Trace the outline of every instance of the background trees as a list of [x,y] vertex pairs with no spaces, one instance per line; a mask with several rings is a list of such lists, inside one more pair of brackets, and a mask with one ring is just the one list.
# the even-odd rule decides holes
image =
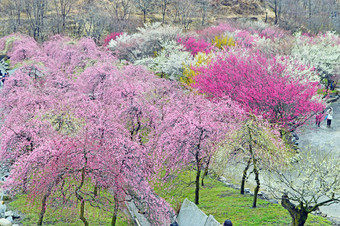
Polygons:
[[[85,28],[94,24],[101,27],[95,36],[98,37],[98,32],[104,32],[104,35],[113,32],[120,32],[134,29],[147,21],[156,22],[158,21],[164,24],[177,24],[187,30],[192,26],[202,26],[209,22],[209,18],[215,18],[224,17],[225,8],[236,12],[240,17],[244,16],[243,7],[247,8],[247,4],[242,3],[235,5],[221,1],[212,1],[190,0],[181,1],[173,0],[164,0],[156,2],[152,0],[105,0],[100,3],[95,1],[86,1],[78,0],[74,1],[54,0],[49,2],[43,1],[28,1],[16,0],[12,1],[4,0],[0,2],[3,18],[5,24],[2,28],[2,33],[18,32],[30,34],[40,41],[47,39],[48,35],[64,33],[78,35],[79,37],[90,34]],[[327,0],[324,4],[320,4],[320,0],[307,0],[303,1],[289,0],[267,0],[250,2],[258,9],[266,12],[267,18],[266,22],[273,20],[273,23],[288,28],[295,30],[299,27],[311,30],[315,33],[329,29],[339,30],[339,1]],[[268,11],[274,12],[275,18],[268,18]],[[97,15],[105,16],[102,21]],[[139,12],[144,16],[138,17]],[[148,16],[152,14],[152,18]],[[210,17],[215,14],[216,16]]]
[[309,0],[300,1],[294,0],[267,0],[268,4],[275,14],[275,19],[274,23],[280,24],[286,27],[289,27],[295,29],[298,27],[303,26],[316,33],[322,30],[339,29],[339,2],[330,0],[329,1]]
[[70,22],[66,19],[68,19],[69,15],[74,8],[72,7],[74,7],[76,3],[75,1],[59,0],[54,0],[51,7],[54,7],[56,15],[55,14],[56,20],[56,34],[64,33],[66,31],[67,25]]
[[150,13],[153,8],[153,7],[155,4],[154,0],[134,0],[134,1],[136,8],[140,10],[143,14],[143,21],[145,24],[146,20],[146,17],[148,13]]
[[44,30],[45,32],[46,26],[49,24],[46,24],[46,15],[48,7],[48,2],[45,0],[27,0],[29,1],[24,1],[24,10],[28,18],[28,22],[30,29],[30,35],[32,35],[35,39],[40,41],[43,40]]
[[22,24],[21,18],[21,14],[23,9],[23,6],[24,4],[22,0],[17,0],[13,1],[1,1],[0,4],[2,4],[2,7],[1,14],[8,17],[7,24],[7,26],[4,26],[6,32],[10,33],[13,32],[17,32],[20,27]]

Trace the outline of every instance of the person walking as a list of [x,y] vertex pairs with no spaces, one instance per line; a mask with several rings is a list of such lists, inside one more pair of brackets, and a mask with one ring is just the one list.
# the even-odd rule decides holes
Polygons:
[[1,78],[2,83],[4,84],[5,81],[8,76],[7,72],[5,72],[3,76]]
[[327,127],[330,128],[331,127],[331,123],[333,118],[333,109],[331,106],[327,111]]
[[320,126],[320,125],[322,118],[323,112],[321,112],[317,114],[316,117],[316,124],[319,128]]

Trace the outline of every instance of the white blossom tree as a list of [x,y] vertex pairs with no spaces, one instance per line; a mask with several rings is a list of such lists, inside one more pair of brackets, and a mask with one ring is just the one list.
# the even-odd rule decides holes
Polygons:
[[296,33],[295,36],[296,40],[291,54],[293,58],[300,60],[303,63],[315,67],[318,71],[320,76],[320,80],[328,78],[335,73],[335,69],[340,63],[340,36],[332,32],[328,32],[314,37],[309,37],[301,35],[301,33]]
[[340,177],[339,173],[340,169],[340,159],[330,153],[326,154],[313,150],[309,150],[292,160],[293,163],[284,168],[274,168],[265,176],[269,177],[265,180],[269,189],[275,198],[281,198],[281,205],[288,210],[292,219],[292,225],[304,225],[307,219],[309,213],[318,210],[319,207],[329,205],[340,202]]

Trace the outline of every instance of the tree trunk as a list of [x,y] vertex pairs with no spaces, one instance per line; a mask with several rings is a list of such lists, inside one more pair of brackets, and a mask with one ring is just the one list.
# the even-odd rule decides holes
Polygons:
[[116,224],[118,213],[119,204],[118,203],[118,199],[116,195],[114,197],[114,203],[115,201],[114,206],[114,213],[112,219],[111,226],[115,226]]
[[274,24],[277,24],[278,22],[278,10],[277,1],[279,0],[275,0],[274,4],[274,8],[275,18]]
[[85,201],[83,198],[81,201],[80,216],[79,216],[80,218],[83,222],[85,226],[88,226],[89,225],[85,217],[84,218],[85,206]]
[[308,215],[308,213],[303,206],[301,202],[300,204],[300,208],[302,209],[296,208],[296,206],[292,203],[290,202],[287,194],[282,195],[281,204],[285,209],[287,209],[292,219],[292,226],[303,226],[305,223],[307,219]]
[[257,197],[260,187],[259,173],[257,169],[256,161],[257,160],[253,159],[254,172],[255,176],[255,180],[257,185],[254,190],[254,193],[253,206],[251,207],[256,208],[257,201]]
[[210,155],[206,164],[206,168],[205,169],[202,176],[201,186],[204,186],[204,182],[205,176],[209,175],[208,174],[209,166],[211,157]]
[[202,176],[201,185],[203,188],[204,184],[204,179],[206,175],[207,177],[208,171],[208,167],[206,168],[205,169]]
[[202,160],[199,155],[201,150],[200,147],[202,139],[204,132],[205,131],[201,129],[201,133],[200,134],[198,143],[197,148],[195,155],[196,164],[197,168],[196,179],[195,198],[195,204],[198,205],[199,203],[199,198],[200,182],[200,178],[201,168]]
[[[198,205],[199,203],[199,198],[200,182],[199,184],[200,180],[200,172],[201,174],[200,164],[201,163],[197,162],[197,166],[196,181],[195,196],[195,204]],[[197,153],[196,155],[198,155]]]
[[162,15],[162,24],[166,23],[165,22],[165,12],[163,12]]
[[47,204],[47,200],[51,193],[51,190],[53,189],[49,189],[47,193],[43,196],[42,203],[41,212],[40,210],[39,219],[37,225],[40,225],[38,226],[42,225],[45,212],[46,212]]
[[244,194],[245,182],[247,176],[247,172],[250,166],[251,162],[251,158],[250,157],[247,163],[246,167],[243,172],[242,180],[241,181],[241,185],[240,194],[244,195],[242,194]]
[[268,19],[268,14],[266,2],[264,2],[265,10],[265,21],[263,22],[267,23]]
[[83,222],[85,226],[87,226],[89,225],[85,217],[84,218],[85,206],[85,201],[83,197],[79,194],[79,192],[83,185],[85,181],[85,168],[83,168],[81,172],[81,182],[76,191],[76,195],[77,199],[81,202],[80,213],[79,217]]
[[256,208],[257,199],[257,195],[260,187],[259,174],[256,163],[257,162],[255,156],[253,149],[252,142],[253,142],[251,130],[249,126],[248,125],[249,142],[249,147],[250,157],[253,163],[253,167],[254,167],[253,171],[255,175],[255,180],[257,184],[256,188],[254,190],[254,196],[252,208]]
[[97,197],[98,195],[98,188],[97,184],[94,188],[94,197]]
[[312,21],[311,17],[312,19],[312,11],[311,0],[309,0],[308,12],[309,10],[308,15],[309,29],[311,29],[312,23],[311,19]]

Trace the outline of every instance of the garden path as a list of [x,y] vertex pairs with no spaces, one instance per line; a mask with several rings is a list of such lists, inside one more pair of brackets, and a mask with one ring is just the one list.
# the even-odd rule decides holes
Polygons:
[[[322,152],[329,152],[336,157],[340,157],[340,103],[338,102],[331,105],[334,110],[334,116],[332,121],[331,128],[327,128],[325,119],[321,122],[321,126],[319,128],[312,122],[302,127],[298,133],[300,137],[299,144],[301,151],[310,146]],[[337,218],[340,220],[340,203],[320,208],[321,212],[325,213],[329,216]]]
[[[331,154],[335,156],[333,157],[340,156],[340,102],[331,104],[334,110],[333,120],[332,123],[331,128],[327,128],[325,119],[322,121],[320,127],[316,127],[314,118],[300,129],[296,131],[299,137],[299,143],[300,153],[307,149],[305,148],[312,147],[317,150],[322,152],[326,152],[331,151]],[[243,171],[245,166],[243,163],[237,162],[231,162],[229,166],[223,170],[223,176],[227,178],[229,182],[236,185],[240,185],[241,177]],[[337,222],[340,222],[340,203],[328,206],[319,208],[323,214],[326,214]],[[246,183],[246,187],[252,190],[256,185],[253,174],[249,176],[249,177]],[[265,191],[266,194],[269,194],[264,187],[263,178],[260,172],[261,190]],[[247,172],[251,172],[251,168],[250,170]]]

